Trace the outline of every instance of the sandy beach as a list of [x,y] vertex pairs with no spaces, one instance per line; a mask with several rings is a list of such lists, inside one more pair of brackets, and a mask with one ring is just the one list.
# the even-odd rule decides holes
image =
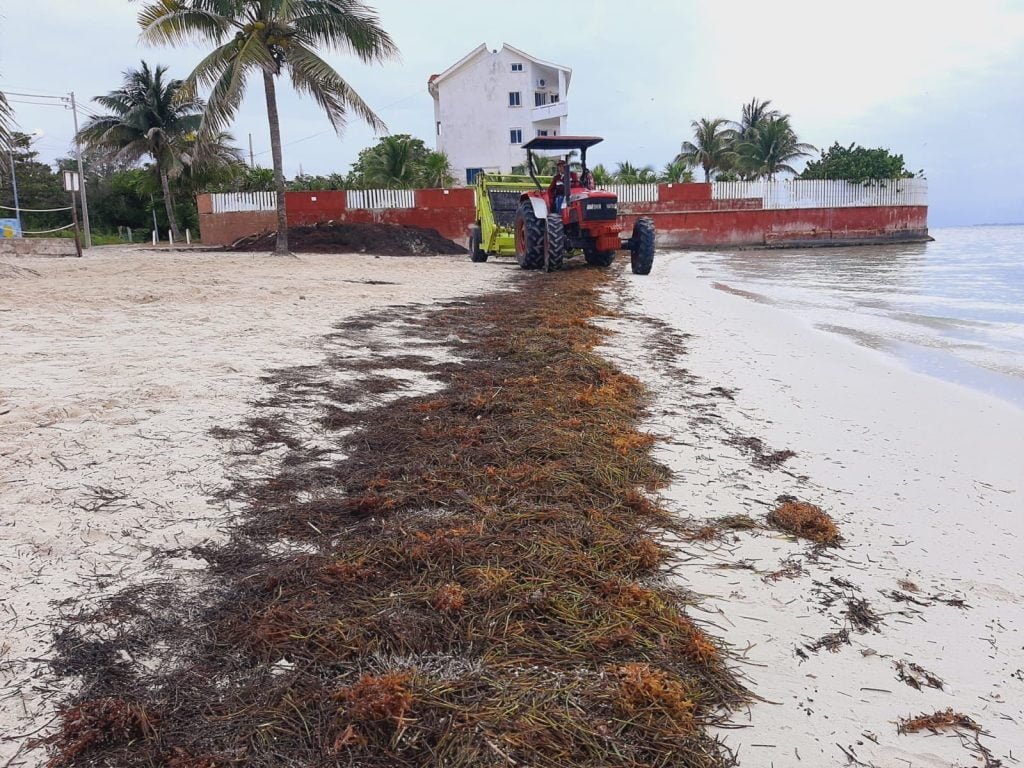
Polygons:
[[[911,371],[892,357],[813,327],[763,300],[699,278],[687,253],[661,255],[658,280],[626,278],[621,305],[691,335],[682,362],[695,380],[683,387],[642,351],[643,326],[621,324],[623,341],[609,352],[639,374],[657,394],[650,428],[664,438],[657,455],[676,472],[677,482],[666,494],[680,515],[702,519],[734,514],[762,516],[778,495],[789,494],[819,505],[836,519],[846,540],[842,548],[818,558],[780,535],[742,532],[704,546],[688,543],[680,583],[704,596],[708,621],[742,653],[753,690],[768,701],[753,704],[721,735],[738,751],[741,764],[785,766],[841,764],[939,766],[979,764],[955,735],[897,735],[898,719],[952,708],[975,719],[988,733],[979,740],[1007,765],[1024,756],[1024,449],[1024,411],[993,397]],[[736,436],[756,436],[772,450],[794,450],[797,455],[775,470],[752,469],[748,456],[729,441]],[[943,689],[915,688],[898,679],[897,662],[917,664],[943,680]],[[847,615],[850,600],[864,600],[879,620],[863,627]],[[850,645],[810,651],[819,637],[847,628]],[[715,386],[727,389],[728,397],[704,398]]]
[[[64,693],[45,669],[52,652],[52,624],[65,600],[70,608],[81,597],[206,566],[186,550],[203,542],[221,540],[231,507],[210,498],[227,484],[233,469],[209,429],[237,425],[263,390],[259,377],[272,369],[315,362],[323,356],[320,341],[338,320],[389,306],[421,304],[495,288],[507,269],[473,270],[461,257],[303,256],[283,260],[261,254],[99,248],[80,259],[21,258],[0,264],[0,611],[0,765],[7,765],[30,736],[53,719],[53,707]],[[44,755],[38,751],[9,765],[40,765]]]
[[[651,278],[619,274],[604,295],[621,317],[601,322],[615,332],[602,352],[645,382],[653,395],[647,427],[660,438],[655,452],[676,477],[662,495],[679,517],[701,521],[742,514],[762,520],[780,494],[818,504],[835,518],[845,539],[842,548],[819,550],[768,530],[738,531],[704,542],[678,540],[672,579],[703,598],[696,614],[741,657],[738,666],[757,699],[718,733],[746,765],[982,765],[979,754],[1012,766],[1024,749],[1024,411],[985,395],[912,372],[885,355],[813,328],[769,305],[699,280],[684,253],[660,253]],[[515,268],[507,262],[472,265],[463,257],[304,256],[280,260],[266,255],[98,249],[83,259],[19,259],[0,268],[0,766],[32,766],[45,762],[42,751],[23,752],[27,738],[47,727],[64,693],[47,669],[54,620],[80,597],[152,578],[183,578],[206,565],[188,547],[222,539],[234,509],[211,498],[238,469],[209,429],[240,423],[264,389],[259,377],[276,368],[314,363],[324,355],[321,341],[337,321],[390,307],[417,306],[500,287]],[[985,729],[973,744],[953,734],[897,734],[898,719],[950,708],[969,716]],[[751,458],[749,438],[796,455],[778,465],[760,466]],[[914,687],[899,679],[898,663],[907,675],[911,663],[941,679],[943,688]],[[830,649],[817,641],[845,630],[847,638]],[[410,377],[408,392],[423,392],[423,384]],[[670,353],[669,336],[683,345]]]

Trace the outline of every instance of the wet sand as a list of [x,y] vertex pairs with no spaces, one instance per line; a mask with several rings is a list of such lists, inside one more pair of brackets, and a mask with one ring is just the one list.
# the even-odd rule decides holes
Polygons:
[[[703,520],[736,513],[763,517],[779,494],[790,494],[819,505],[835,517],[846,540],[843,548],[813,556],[808,546],[765,531],[739,532],[707,545],[683,543],[680,584],[705,596],[706,618],[745,656],[743,667],[755,693],[766,700],[737,715],[722,736],[739,752],[741,765],[847,765],[847,753],[869,765],[943,766],[978,763],[956,735],[898,735],[897,719],[952,708],[975,719],[986,731],[979,741],[1006,762],[1024,755],[1024,412],[1004,401],[912,371],[890,356],[811,326],[780,309],[702,280],[686,254],[663,254],[652,281],[627,276],[619,298],[631,311],[657,318],[691,336],[681,361],[694,380],[684,386],[666,372],[662,363],[643,353],[644,327],[623,322],[609,353],[638,373],[656,394],[650,428],[664,438],[658,455],[675,471],[677,480],[665,494],[679,514]],[[758,437],[772,450],[791,449],[798,454],[775,470],[757,469],[730,438],[737,435]],[[914,663],[942,678],[944,689],[916,689],[898,679],[897,662]],[[850,643],[811,651],[820,637],[847,629]],[[850,605],[868,606],[878,621],[862,627]],[[730,397],[697,397],[722,386]]]

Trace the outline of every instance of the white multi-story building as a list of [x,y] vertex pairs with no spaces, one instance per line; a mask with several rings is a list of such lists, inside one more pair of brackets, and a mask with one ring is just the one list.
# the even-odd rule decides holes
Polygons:
[[482,44],[443,72],[430,77],[427,87],[434,100],[435,133],[437,150],[446,153],[459,183],[471,184],[480,171],[511,172],[512,168],[525,162],[523,143],[538,135],[560,135],[566,132],[567,110],[567,92],[571,76],[571,68],[543,61],[507,44],[494,52]]

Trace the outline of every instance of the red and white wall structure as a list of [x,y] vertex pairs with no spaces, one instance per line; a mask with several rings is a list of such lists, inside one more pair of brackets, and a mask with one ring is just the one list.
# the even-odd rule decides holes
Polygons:
[[[927,239],[927,182],[923,179],[899,179],[866,185],[840,181],[791,180],[764,182],[729,182],[608,186],[619,195],[619,212],[629,230],[637,217],[648,216],[655,221],[659,247],[784,247],[881,243]],[[286,193],[289,225],[309,225],[326,222],[379,222],[431,228],[449,238],[465,244],[468,227],[477,219],[472,188],[447,189],[315,191]],[[242,237],[276,228],[276,198],[275,193],[199,194],[198,201],[202,239],[205,244],[228,245]]]

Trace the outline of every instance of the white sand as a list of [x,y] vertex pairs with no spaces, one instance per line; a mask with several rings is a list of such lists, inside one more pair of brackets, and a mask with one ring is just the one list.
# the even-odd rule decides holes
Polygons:
[[[640,374],[659,393],[651,429],[667,438],[660,457],[676,471],[678,480],[665,495],[682,514],[705,517],[744,513],[763,517],[777,494],[789,493],[821,505],[837,519],[847,542],[834,556],[807,563],[806,548],[775,534],[742,534],[724,543],[683,546],[682,582],[709,597],[704,607],[716,633],[747,653],[744,668],[755,693],[772,702],[755,704],[732,720],[739,729],[721,732],[746,766],[848,765],[841,747],[865,765],[895,766],[979,765],[955,735],[897,735],[897,719],[952,707],[978,721],[990,735],[980,739],[1007,766],[1024,759],[1024,411],[1001,401],[912,372],[888,356],[811,327],[780,309],[718,290],[699,278],[684,253],[660,255],[651,278],[626,277],[626,305],[695,335],[680,363],[698,378],[697,390],[720,386],[737,389],[735,400],[693,398],[638,349],[649,330],[634,323],[615,323],[623,332],[612,355]],[[852,645],[797,657],[795,649],[843,626],[844,596],[865,598],[884,621],[877,632],[851,633]],[[799,454],[774,472],[752,469],[748,459],[722,439],[730,432],[762,438],[772,449],[792,449]],[[895,661],[914,661],[946,682],[943,690],[915,690],[896,678]],[[900,578],[915,582],[925,606],[891,600],[881,592],[897,589]],[[792,555],[807,571],[796,578],[765,579]],[[967,610],[928,599],[933,595],[964,598]],[[841,596],[830,609],[821,605],[827,591]],[[854,590],[827,584],[833,576],[854,585]],[[723,567],[747,561],[757,571]]]
[[[227,484],[224,445],[208,435],[209,428],[235,426],[249,411],[248,401],[265,392],[257,377],[270,368],[319,361],[318,341],[340,318],[392,305],[418,303],[476,293],[501,284],[509,265],[473,265],[464,257],[394,258],[360,255],[277,258],[268,255],[179,252],[103,248],[78,259],[23,258],[0,262],[0,766],[5,766],[32,733],[52,718],[52,705],[60,693],[45,667],[58,600],[74,599],[103,585],[116,590],[135,579],[205,567],[183,549],[218,537],[231,511],[210,501],[210,493]],[[11,765],[36,765],[44,758],[39,752],[19,756]],[[153,559],[157,550],[183,548],[177,557]],[[366,280],[389,281],[390,285],[369,285]]]

